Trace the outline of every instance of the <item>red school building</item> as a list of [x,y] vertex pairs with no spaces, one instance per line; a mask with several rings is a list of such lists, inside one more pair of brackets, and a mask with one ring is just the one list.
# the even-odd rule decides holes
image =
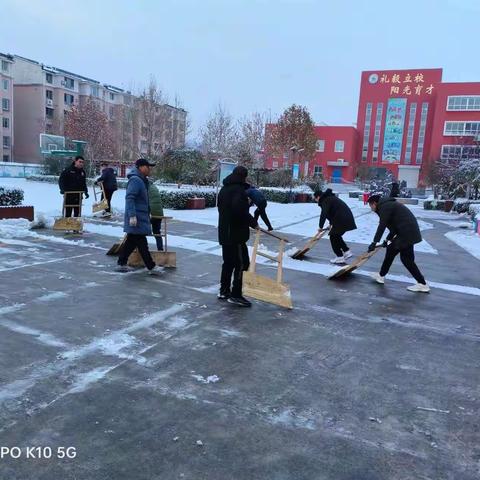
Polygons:
[[[352,182],[361,166],[380,175],[389,169],[398,180],[406,180],[408,187],[415,188],[421,180],[422,165],[440,159],[454,161],[463,158],[480,158],[480,82],[470,83],[442,83],[442,69],[415,69],[411,70],[368,71],[362,72],[356,127],[317,126],[317,152],[310,162],[302,160],[300,152],[288,152],[281,158],[265,157],[265,167],[273,169],[289,167],[299,162],[301,174],[307,175],[323,174],[324,179],[334,182]],[[268,124],[267,129],[274,126]]]

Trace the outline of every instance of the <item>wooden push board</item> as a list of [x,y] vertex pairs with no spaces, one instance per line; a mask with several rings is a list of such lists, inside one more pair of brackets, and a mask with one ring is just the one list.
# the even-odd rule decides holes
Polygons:
[[314,246],[325,234],[328,230],[329,229],[325,229],[320,232],[316,232],[318,233],[312,237],[305,245],[302,249],[298,250],[292,255],[291,254],[291,258],[296,259],[301,259],[307,252],[311,250]]
[[379,250],[383,247],[376,247],[375,251],[363,253],[359,256],[350,264],[344,266],[328,277],[329,279],[333,279],[340,278],[352,272],[365,263]]
[[69,231],[83,231],[83,223],[81,217],[60,217],[55,220],[53,227],[54,230]]
[[243,273],[243,293],[245,296],[254,298],[261,301],[274,304],[291,309],[293,308],[290,289],[288,285],[280,283],[273,279],[258,274],[254,272],[247,271]]
[[[152,251],[151,254],[152,258],[156,265],[172,268],[176,268],[176,252]],[[144,263],[140,255],[136,249],[130,256],[128,260],[128,265],[134,267],[144,267]]]

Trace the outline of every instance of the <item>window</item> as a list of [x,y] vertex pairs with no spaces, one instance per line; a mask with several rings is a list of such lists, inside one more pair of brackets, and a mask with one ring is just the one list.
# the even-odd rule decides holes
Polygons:
[[3,147],[9,148],[11,146],[10,137],[11,136],[3,136]]
[[416,113],[417,104],[413,102],[410,106],[408,127],[407,134],[406,152],[405,155],[405,164],[410,164],[411,162],[412,150],[414,130]]
[[54,109],[47,107],[46,108],[45,113],[47,118],[53,118],[54,114]]
[[3,79],[2,82],[3,90],[7,91],[9,86],[9,81],[7,79]]
[[9,63],[6,61],[2,60],[1,65],[3,73],[4,72],[8,72],[9,70]]
[[284,160],[288,160],[289,158],[289,154],[288,152],[284,152],[283,154],[283,158]]
[[421,164],[423,159],[423,150],[424,146],[425,134],[427,120],[428,108],[428,103],[423,101],[422,106],[420,122],[419,136],[417,146],[416,160],[416,164]]
[[4,154],[3,157],[3,162],[9,162],[10,160],[10,156],[8,154]]
[[378,157],[380,138],[381,126],[382,122],[383,108],[383,103],[378,103],[377,106],[375,122],[374,141],[373,149],[372,162],[378,162]]
[[46,83],[53,84],[53,75],[50,73],[46,73]]
[[74,89],[74,79],[73,79],[69,77],[64,77],[64,83],[65,87],[70,89]]
[[363,140],[362,153],[362,162],[366,162],[367,161],[370,132],[370,126],[372,110],[372,103],[367,103],[366,107],[365,124]]
[[99,90],[98,86],[91,86],[91,95],[98,98],[99,96]]
[[115,100],[115,94],[111,92],[109,94],[110,101],[111,99],[112,101]]
[[3,117],[2,120],[2,124],[3,128],[8,129],[9,127],[9,118],[5,117]]
[[474,95],[470,96],[448,96],[447,110],[450,111],[454,110],[469,111],[480,111],[480,95]]
[[46,90],[46,99],[53,100],[53,91],[51,90]]
[[278,161],[273,161],[272,163],[272,167],[274,168],[278,168]]
[[10,109],[10,100],[5,98],[3,98],[2,101],[2,110],[5,111],[9,111]]
[[70,94],[66,94],[65,92],[64,97],[64,101],[66,105],[70,105],[70,106],[74,104],[74,96]]
[[112,119],[113,119],[114,113],[114,107],[110,106],[109,109],[109,118]]
[[322,166],[316,165],[314,167],[314,176],[318,176],[322,175]]
[[335,146],[334,151],[337,152],[344,152],[344,141],[342,140],[336,140],[335,142]]
[[466,122],[446,121],[444,127],[444,136],[474,136],[480,134],[480,122]]
[[466,159],[479,158],[480,156],[480,146],[476,145],[442,145],[441,158],[442,160],[453,161],[457,161]]
[[319,152],[324,152],[325,150],[325,140],[319,139],[321,140],[317,140],[316,145],[316,151]]

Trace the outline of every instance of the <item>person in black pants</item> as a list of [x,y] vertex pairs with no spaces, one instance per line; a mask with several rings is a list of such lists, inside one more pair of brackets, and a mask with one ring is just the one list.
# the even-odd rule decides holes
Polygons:
[[149,185],[147,178],[150,172],[150,167],[156,165],[150,163],[145,159],[140,159],[136,161],[136,166],[128,175],[128,181],[125,200],[124,230],[127,234],[127,238],[118,258],[118,267],[117,271],[124,272],[128,271],[127,262],[131,253],[137,248],[144,263],[150,274],[155,274],[164,270],[156,266],[149,251],[146,235],[151,235],[151,229],[148,190]]
[[[82,201],[82,193],[68,193],[69,192],[84,192],[85,198],[89,198],[88,189],[86,183],[86,174],[84,170],[84,158],[81,156],[76,156],[74,162],[68,167],[63,170],[59,178],[59,186],[61,194],[67,193],[65,198],[65,205],[80,205]],[[65,207],[64,217],[71,217],[73,212],[74,217],[80,217],[80,207]]]
[[246,191],[250,186],[245,182],[249,171],[244,166],[237,166],[230,175],[224,179],[222,188],[219,193],[218,198],[219,221],[218,228],[219,242],[222,247],[222,253],[223,261],[218,298],[241,307],[250,307],[251,303],[243,297],[242,292],[243,271],[249,270],[249,257],[246,243],[250,236],[249,227],[258,228],[258,224],[249,213],[249,201]]
[[417,282],[415,285],[407,287],[408,291],[429,293],[429,287],[415,262],[414,249],[414,245],[422,241],[422,237],[420,231],[417,220],[411,211],[404,205],[396,201],[395,198],[388,198],[373,194],[368,201],[371,209],[379,215],[380,221],[373,241],[369,246],[368,250],[373,251],[382,238],[384,231],[388,228],[389,232],[384,243],[386,247],[386,254],[379,273],[372,274],[372,278],[380,284],[384,284],[385,277],[389,270],[396,256],[400,253],[400,260]]
[[[102,172],[100,177],[96,180],[95,185],[98,185],[99,181],[103,183],[103,188],[105,192],[105,197],[109,206],[105,209],[105,213],[111,213],[111,201],[113,194],[118,188],[117,184],[116,175],[114,169],[108,166],[108,164],[102,164]],[[103,199],[103,191],[102,193],[102,201]]]
[[254,218],[257,223],[260,216],[267,227],[268,231],[272,231],[273,228],[267,215],[266,210],[267,205],[267,201],[262,191],[258,189],[251,186],[251,187],[247,189],[247,195],[253,204],[257,207],[254,212]]
[[324,192],[317,190],[314,194],[314,198],[318,203],[322,210],[319,222],[319,230],[323,229],[326,221],[328,219],[331,227],[329,233],[331,245],[336,257],[330,260],[331,263],[338,264],[343,264],[346,260],[352,256],[349,248],[343,239],[343,234],[357,228],[355,222],[353,215],[348,205],[336,196],[330,188]]

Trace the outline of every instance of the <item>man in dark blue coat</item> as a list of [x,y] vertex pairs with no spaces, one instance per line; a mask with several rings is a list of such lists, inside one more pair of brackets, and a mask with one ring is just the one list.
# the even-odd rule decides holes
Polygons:
[[265,223],[269,231],[274,230],[266,213],[267,201],[262,191],[252,186],[246,190],[247,195],[251,201],[257,208],[255,209],[254,216],[254,220],[258,222],[259,215]]
[[[108,164],[102,164],[102,172],[100,177],[96,180],[95,185],[98,185],[99,181],[103,183],[103,188],[105,192],[105,197],[108,204],[108,208],[104,211],[107,213],[111,213],[111,201],[113,194],[117,189],[117,182],[116,175],[114,169],[108,166]],[[103,192],[102,194],[102,201],[103,199]]]
[[128,178],[125,201],[124,226],[124,231],[127,235],[127,237],[118,259],[119,271],[123,272],[128,271],[127,264],[130,254],[137,248],[149,273],[154,274],[163,270],[155,265],[148,248],[148,244],[146,236],[151,234],[151,224],[150,220],[148,190],[149,186],[147,177],[150,173],[150,168],[156,165],[143,158],[136,160],[135,167],[127,176]]
[[251,303],[242,296],[243,271],[249,270],[249,257],[246,243],[249,239],[249,229],[258,227],[257,221],[249,214],[249,202],[246,190],[250,187],[246,182],[248,171],[244,166],[237,166],[230,175],[224,179],[223,186],[218,195],[218,209],[219,215],[218,232],[219,242],[222,248],[223,263],[222,267],[220,292],[218,298],[241,307],[250,307]]

